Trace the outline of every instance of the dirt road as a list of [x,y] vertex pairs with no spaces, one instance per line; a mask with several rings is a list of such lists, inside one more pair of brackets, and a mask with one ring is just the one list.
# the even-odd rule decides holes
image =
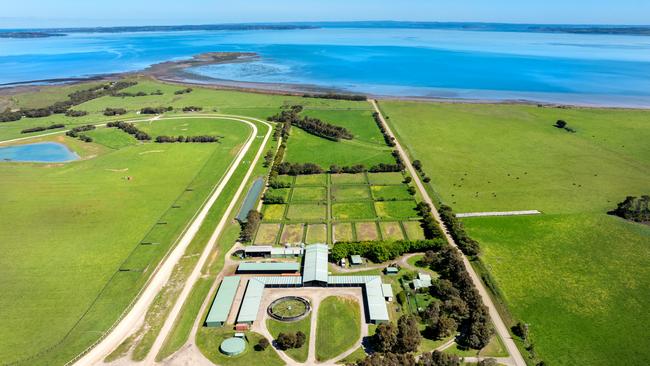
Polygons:
[[[518,366],[526,366],[525,362],[514,342],[505,324],[501,318],[493,302],[479,277],[467,259],[464,255],[462,256],[465,267],[488,309],[497,333],[504,343],[512,361],[507,363]],[[385,120],[375,100],[370,100],[370,102],[377,113],[388,134],[394,138],[396,143],[396,147],[405,163],[418,189],[421,193],[425,202],[431,206],[434,217],[444,231],[447,241],[453,246],[457,248],[456,244],[449,234],[444,224],[441,220],[438,212],[423,184],[418,174],[411,163],[409,156],[403,148],[401,144],[394,134],[392,130]]]

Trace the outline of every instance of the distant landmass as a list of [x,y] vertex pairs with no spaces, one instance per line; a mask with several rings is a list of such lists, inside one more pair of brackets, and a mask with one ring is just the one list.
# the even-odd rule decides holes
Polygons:
[[329,28],[395,28],[418,29],[436,29],[470,31],[515,32],[549,33],[593,34],[650,36],[650,25],[635,26],[629,25],[560,25],[520,24],[494,23],[451,22],[413,22],[391,21],[359,21],[355,22],[313,22],[279,23],[212,24],[204,25],[145,26],[95,27],[69,28],[62,28],[11,30],[0,30],[0,38],[40,38],[62,36],[71,33],[112,33],[135,32],[207,31],[236,30],[287,30]]
[[61,36],[65,36],[65,34],[61,33],[36,32],[27,31],[9,32],[4,32],[0,31],[0,38],[43,38]]

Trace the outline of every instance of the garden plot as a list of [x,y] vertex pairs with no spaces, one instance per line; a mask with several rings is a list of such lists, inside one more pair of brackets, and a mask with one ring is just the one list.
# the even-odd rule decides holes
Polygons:
[[400,184],[403,182],[404,178],[403,174],[399,172],[389,172],[387,173],[368,173],[368,177],[370,184],[377,185],[385,185]]
[[371,200],[370,193],[368,186],[364,185],[351,185],[349,186],[333,186],[331,189],[332,200],[340,202],[347,201]]
[[298,244],[303,242],[303,232],[304,224],[288,224],[284,226],[280,241],[280,244]]
[[374,241],[379,239],[379,235],[377,230],[377,226],[375,222],[359,222],[355,223],[356,233],[357,240],[362,241]]
[[333,225],[333,242],[348,242],[354,240],[353,228],[351,223],[337,223]]
[[380,222],[380,226],[382,234],[384,240],[403,240],[404,236],[399,222]]
[[326,212],[327,204],[290,204],[288,212],[286,219],[293,221],[303,221],[326,220]]
[[277,237],[280,230],[280,224],[261,224],[258,230],[255,240],[255,245],[275,245]]
[[327,198],[327,189],[324,187],[295,187],[293,191],[291,198],[291,202],[310,201],[325,201]]
[[331,174],[331,181],[333,185],[352,184],[367,184],[366,174]]
[[353,202],[349,203],[336,203],[332,205],[332,212],[333,218],[339,220],[362,219],[372,219],[376,217],[375,212],[373,208],[372,202]]
[[371,186],[372,195],[374,200],[379,201],[385,201],[408,200],[412,200],[412,196],[407,192],[407,185],[402,184],[398,185],[393,185],[383,186],[375,185]]
[[287,205],[283,204],[272,204],[268,205],[263,205],[263,220],[268,221],[281,221],[284,217],[284,213]]
[[425,239],[423,231],[420,222],[416,221],[403,221],[402,224],[405,230],[408,240],[423,240]]
[[327,182],[327,175],[323,174],[317,174],[315,175],[300,175],[296,177],[295,182],[295,186],[326,186]]
[[415,210],[415,206],[416,206],[414,201],[385,201],[383,202],[375,202],[375,208],[378,216],[382,219],[404,219],[413,218],[417,217],[417,213]]
[[311,224],[313,225],[308,225],[307,229],[306,242],[308,244],[323,243],[327,243],[327,224]]

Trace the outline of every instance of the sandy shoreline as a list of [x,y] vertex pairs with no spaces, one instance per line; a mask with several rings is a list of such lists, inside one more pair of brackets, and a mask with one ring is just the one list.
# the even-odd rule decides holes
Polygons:
[[602,103],[553,102],[531,99],[444,97],[440,96],[401,96],[354,92],[341,88],[329,88],[317,85],[281,83],[258,83],[218,79],[192,72],[187,69],[210,65],[258,61],[261,57],[257,53],[249,52],[209,52],[196,55],[191,58],[177,61],[168,61],[152,65],[142,70],[119,73],[95,75],[87,77],[60,78],[0,84],[0,96],[40,90],[41,88],[67,84],[77,84],[94,81],[112,81],[128,77],[150,77],[161,82],[223,90],[233,90],[256,93],[268,94],[302,96],[306,93],[315,94],[335,93],[342,94],[359,94],[366,95],[370,98],[382,100],[395,100],[460,104],[509,104],[532,105],[551,108],[581,108],[604,109],[650,109],[650,105],[646,106],[630,106]]

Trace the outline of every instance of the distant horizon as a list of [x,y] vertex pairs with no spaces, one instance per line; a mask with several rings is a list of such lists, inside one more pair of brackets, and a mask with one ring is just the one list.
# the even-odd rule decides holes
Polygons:
[[[26,26],[0,27],[0,31],[60,30],[101,28],[105,29],[120,28],[157,27],[209,26],[230,25],[300,25],[335,24],[373,24],[386,23],[421,24],[460,25],[464,24],[487,25],[537,26],[581,27],[579,26],[624,28],[627,27],[650,27],[650,23],[641,24],[605,23],[559,23],[525,22],[477,21],[460,21],[422,20],[396,20],[384,19],[382,20],[330,20],[308,21],[264,21],[202,22],[158,23],[153,22],[140,24],[120,24],[117,22],[113,24],[91,25],[62,25],[40,26]],[[10,18],[4,17],[0,17],[0,21]]]

